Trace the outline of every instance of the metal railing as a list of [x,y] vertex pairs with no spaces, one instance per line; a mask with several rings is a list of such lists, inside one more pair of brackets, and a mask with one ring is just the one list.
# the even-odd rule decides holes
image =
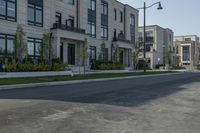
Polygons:
[[65,25],[64,24],[54,23],[53,26],[52,30],[53,29],[58,29],[70,31],[78,33],[84,34],[87,32],[83,29],[78,28]]

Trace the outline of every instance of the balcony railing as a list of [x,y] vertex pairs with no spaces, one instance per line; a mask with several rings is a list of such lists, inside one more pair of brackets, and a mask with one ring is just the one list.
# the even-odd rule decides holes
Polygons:
[[126,39],[125,35],[123,34],[119,34],[117,38],[116,35],[113,39],[113,41],[119,41],[127,43],[131,43],[131,41]]
[[[154,37],[146,37],[146,42],[149,43],[153,43],[154,41]],[[143,40],[144,42],[143,37],[140,37],[138,38],[139,42],[143,42]]]
[[53,29],[58,29],[70,31],[82,34],[85,34],[86,33],[84,29],[80,29],[78,28],[65,25],[64,24],[54,23],[53,26],[52,30]]

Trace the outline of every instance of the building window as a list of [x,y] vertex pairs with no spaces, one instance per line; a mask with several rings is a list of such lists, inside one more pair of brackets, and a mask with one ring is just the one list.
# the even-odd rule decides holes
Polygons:
[[101,28],[101,38],[106,39],[108,39],[108,26],[106,26],[102,25]]
[[56,17],[55,15],[56,19],[56,23],[60,25],[62,24],[62,14],[58,12],[56,12]]
[[92,61],[96,60],[96,47],[94,46],[90,46],[90,61]]
[[131,38],[131,42],[135,42],[135,28],[136,30],[135,25],[135,17],[132,13],[130,16],[130,32]]
[[191,38],[185,38],[186,43],[187,42],[190,42],[191,40]]
[[41,48],[42,44],[42,40],[40,39],[32,38],[28,38],[27,49],[28,47],[28,56],[33,58],[36,59],[34,58],[39,58],[40,56],[40,51],[42,47]]
[[74,17],[73,16],[69,16],[68,23],[67,25],[70,27],[74,27]]
[[38,26],[42,27],[43,25],[43,3],[42,1],[38,2],[35,2],[40,0],[37,0],[33,2],[32,0],[29,0],[28,5],[28,23],[29,25]]
[[120,22],[123,22],[123,13],[124,12],[120,11]]
[[172,41],[172,36],[173,35],[169,34],[169,41]]
[[90,22],[89,20],[87,30],[87,34],[91,36],[92,37],[96,37],[96,30],[95,23],[94,22]]
[[0,35],[0,55],[4,55],[5,57],[12,56],[13,56],[14,52],[15,52],[14,47],[14,36],[13,35],[1,34]]
[[190,61],[190,46],[184,46],[182,47],[183,53],[183,61]]
[[0,19],[2,19],[12,21],[16,21],[16,11],[17,13],[16,7],[17,9],[16,4],[16,0],[0,0]]
[[89,9],[93,11],[97,10],[96,9],[96,0],[88,0],[88,9]]
[[114,9],[114,13],[115,21],[117,20],[117,9]]
[[101,4],[101,14],[106,15],[108,15],[108,4],[107,3],[102,1]]
[[75,5],[75,1],[73,0],[69,0],[69,4],[74,5]]
[[153,32],[151,31],[147,31],[146,34],[146,42],[153,42],[154,41]]
[[135,25],[135,16],[131,14],[130,17],[130,25]]

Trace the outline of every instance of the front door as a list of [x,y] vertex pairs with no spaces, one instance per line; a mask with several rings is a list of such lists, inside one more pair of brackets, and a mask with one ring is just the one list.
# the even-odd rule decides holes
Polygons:
[[68,47],[68,64],[71,65],[75,65],[75,45],[73,44],[69,44]]

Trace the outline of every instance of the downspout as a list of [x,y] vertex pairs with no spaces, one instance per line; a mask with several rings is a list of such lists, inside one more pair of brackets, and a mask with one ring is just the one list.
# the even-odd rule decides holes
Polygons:
[[80,17],[79,12],[79,0],[77,0],[77,16],[76,14],[77,18],[77,22],[76,27],[79,28],[80,28],[79,25],[79,15]]

